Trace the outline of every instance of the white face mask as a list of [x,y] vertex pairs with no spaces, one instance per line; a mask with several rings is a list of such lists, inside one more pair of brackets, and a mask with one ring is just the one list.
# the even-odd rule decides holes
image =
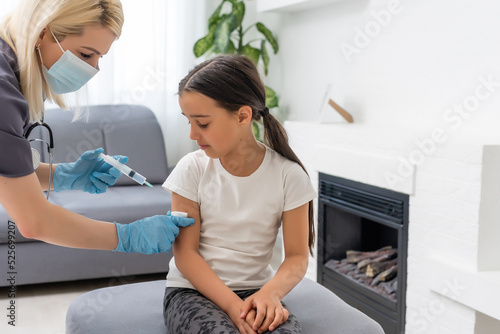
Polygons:
[[99,71],[78,57],[68,50],[64,51],[64,50],[51,30],[52,35],[63,52],[63,53],[57,62],[53,64],[49,70],[43,65],[43,61],[40,50],[38,50],[42,63],[42,69],[45,79],[52,90],[57,94],[63,94],[73,92],[78,90],[88,82]]

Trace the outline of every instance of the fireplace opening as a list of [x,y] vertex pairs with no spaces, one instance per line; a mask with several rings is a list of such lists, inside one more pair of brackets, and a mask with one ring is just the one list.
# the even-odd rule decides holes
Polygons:
[[381,295],[386,297],[393,301],[397,301],[397,258],[397,251],[389,246],[376,251],[370,252],[349,251],[345,259],[339,260],[330,259],[325,265],[325,267],[346,276],[350,278]]
[[406,272],[408,221],[408,195],[321,173],[319,178],[318,235],[318,282],[334,292],[345,301],[379,322],[387,334],[404,332],[406,289]]

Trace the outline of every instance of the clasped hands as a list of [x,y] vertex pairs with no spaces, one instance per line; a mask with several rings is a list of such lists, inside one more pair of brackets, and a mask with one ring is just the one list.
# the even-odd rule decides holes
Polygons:
[[267,331],[273,331],[279,326],[287,321],[289,316],[289,312],[283,306],[279,297],[275,294],[271,293],[267,293],[262,289],[242,301],[240,308],[239,318],[234,320],[233,321],[239,329],[241,334],[248,334],[263,333]]

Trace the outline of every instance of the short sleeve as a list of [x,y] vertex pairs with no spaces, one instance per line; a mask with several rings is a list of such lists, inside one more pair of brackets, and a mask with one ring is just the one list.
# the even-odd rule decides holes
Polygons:
[[183,157],[177,164],[164,183],[163,188],[169,191],[177,194],[197,203],[199,202],[198,193],[199,181],[201,177],[201,172],[199,162],[196,158],[196,151]]
[[13,82],[6,72],[5,64],[0,59],[0,158],[0,175],[7,177],[19,177],[28,175],[34,172],[32,160],[31,148],[28,140],[24,139],[24,130],[29,122],[29,109],[28,104],[24,97],[19,90],[17,81]]
[[309,177],[299,164],[294,163],[288,170],[285,175],[284,184],[285,199],[284,204],[284,211],[288,211],[297,208],[302,205],[307,203],[317,197],[317,194],[312,185],[311,181]]

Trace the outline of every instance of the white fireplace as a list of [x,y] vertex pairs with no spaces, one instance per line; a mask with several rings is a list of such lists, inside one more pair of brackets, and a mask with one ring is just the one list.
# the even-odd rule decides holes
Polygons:
[[[349,124],[322,124],[310,122],[287,121],[285,126],[290,138],[290,144],[310,173],[313,183],[317,185],[319,172],[407,194],[410,196],[409,217],[408,260],[405,333],[500,333],[500,145],[493,139],[454,133],[438,127],[431,130],[423,130]],[[314,278],[316,272],[315,261],[311,261],[308,276]]]

